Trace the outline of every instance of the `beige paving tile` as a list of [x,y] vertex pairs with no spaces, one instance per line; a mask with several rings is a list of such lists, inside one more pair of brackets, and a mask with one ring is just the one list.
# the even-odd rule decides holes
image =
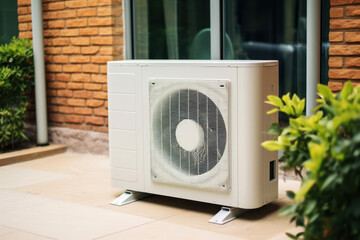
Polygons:
[[39,235],[29,233],[21,231],[13,231],[13,232],[3,235],[0,236],[1,240],[50,240],[51,238],[44,237]]
[[3,226],[0,226],[0,239],[2,239],[2,236],[6,234],[8,234],[17,230]]
[[62,200],[72,202],[84,203],[86,205],[94,205],[108,202],[116,196],[119,190],[115,189],[110,186],[110,178],[108,169],[99,169],[98,171],[94,171],[87,173],[81,174],[76,176],[72,175],[70,177],[59,179],[53,181],[49,181],[31,185],[15,188],[13,189],[17,191],[30,193],[53,198],[58,200]]
[[0,216],[0,225],[15,228],[19,230],[56,239],[67,240],[74,240],[91,239],[111,234],[148,223],[152,221],[152,219],[145,218],[134,216],[128,214],[118,213],[102,209],[54,200],[47,204],[24,209],[20,209],[3,213]]
[[294,227],[289,222],[289,218],[278,216],[278,210],[285,206],[287,202],[281,201],[277,201],[260,208],[261,209],[250,210],[240,216],[236,219],[224,225],[211,224],[207,222],[220,208],[219,206],[215,212],[214,210],[210,211],[205,208],[200,207],[195,210],[192,210],[164,220],[165,222],[172,223],[204,230],[216,233],[240,237],[248,239],[267,239],[277,234],[282,233],[287,230]]
[[[204,228],[208,227],[207,220],[211,218],[220,208],[220,206],[209,204],[192,201],[161,196],[153,196],[134,203],[122,206],[116,206],[105,204],[95,205],[99,207],[105,208],[110,210],[122,212],[150,218],[159,219],[170,218],[184,213],[190,215],[194,213],[202,217],[199,221],[205,224]],[[281,200],[278,200],[275,204],[271,204],[269,207],[265,207],[258,210],[251,211],[251,214],[256,214],[260,218],[271,213],[271,217],[278,218],[277,212],[283,207],[291,203],[291,200],[287,198],[285,193],[282,193]],[[279,188],[284,192],[288,190],[296,191],[300,185],[300,181],[281,181]],[[285,227],[289,227],[285,218],[281,217],[285,220]]]
[[[107,204],[121,194],[123,190],[110,187],[109,165],[108,157],[104,156],[70,153],[62,154],[0,168],[0,225],[4,226],[5,230],[15,228],[35,236],[59,239],[90,239],[102,237],[101,239],[121,239],[125,237],[132,239],[264,239],[280,240],[284,238],[286,231],[292,232],[295,226],[290,224],[288,218],[278,216],[277,211],[291,202],[286,196],[285,191],[290,190],[297,191],[301,182],[292,180],[279,181],[279,200],[262,208],[245,213],[239,218],[224,225],[211,224],[206,222],[219,210],[221,206],[161,196],[154,196],[121,207]],[[0,226],[0,240],[2,230]]]
[[195,239],[218,240],[245,240],[245,238],[236,237],[223,234],[215,233],[199,229],[192,227],[183,226],[175,224],[168,223],[159,221],[148,224],[139,227],[100,238],[97,240],[116,240],[120,239],[143,240],[145,239],[150,240],[184,240]]
[[9,189],[21,186],[23,186],[49,181],[66,177],[69,175],[55,173],[51,172],[33,169],[24,168],[18,165],[14,164],[15,165],[4,166],[0,167],[0,189]]
[[171,198],[156,196],[120,207],[108,204],[121,194],[123,190],[111,187],[110,180],[109,167],[106,168],[100,168],[95,171],[93,171],[61,179],[15,188],[16,191],[29,193],[65,201],[79,203],[85,205],[97,207],[118,212],[132,214],[138,216],[159,219],[167,218],[178,214],[187,210],[183,203],[185,201]]
[[52,200],[48,198],[25,193],[17,192],[9,190],[0,190],[0,220],[2,217],[2,213],[7,212],[16,210],[20,210],[27,211],[27,208],[31,208],[37,206],[46,204],[52,201]]
[[107,168],[108,170],[110,165],[108,157],[103,155],[78,154],[78,153],[67,152],[65,153],[56,155],[35,160],[16,164],[18,166],[35,169],[60,173],[67,174],[77,175],[91,172],[96,171],[99,169]]
[[167,218],[175,216],[188,211],[188,209],[184,203],[184,201],[178,199],[160,196],[154,196],[156,195],[125,205],[121,206],[117,206],[108,204],[102,204],[97,206],[99,207],[113,211],[125,213],[143,217],[152,218],[158,220]]

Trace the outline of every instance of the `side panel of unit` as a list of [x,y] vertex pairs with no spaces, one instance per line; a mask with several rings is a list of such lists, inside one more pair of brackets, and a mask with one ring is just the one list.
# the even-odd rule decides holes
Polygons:
[[109,63],[108,68],[108,101],[109,121],[109,149],[111,169],[111,182],[113,186],[120,188],[131,189],[139,191],[144,191],[143,165],[142,127],[141,114],[142,110],[141,75],[141,71],[139,67],[119,67],[118,65]]
[[[150,193],[181,198],[230,206],[237,206],[237,192],[238,188],[237,175],[237,156],[235,151],[237,144],[236,132],[237,124],[236,106],[237,100],[237,68],[223,67],[171,67],[143,67],[142,73],[143,77],[143,111],[144,121],[143,125],[144,133],[144,164],[145,186],[145,191]],[[229,142],[230,168],[231,189],[227,192],[187,187],[173,184],[161,183],[153,181],[151,177],[150,154],[149,110],[149,80],[155,78],[171,78],[193,80],[200,79],[219,80],[221,79],[230,81],[229,111],[230,117],[229,126],[230,140]]]
[[[278,121],[277,114],[269,115],[265,114],[271,107],[264,103],[268,95],[278,95],[278,66],[269,66],[267,67],[239,68],[238,73],[238,136],[238,161],[239,203],[238,207],[243,208],[257,208],[277,198],[278,194],[277,159],[277,152],[270,152],[261,147],[262,142],[272,137],[266,134],[271,124]],[[272,167],[275,171],[270,174],[270,162],[274,161]]]
[[[273,151],[271,152],[263,148],[262,149],[264,155],[265,173],[264,186],[265,184],[265,203],[270,202],[278,198],[278,151]],[[263,101],[266,101],[268,95],[273,95],[278,96],[279,93],[278,88],[278,66],[273,66],[271,67],[265,67],[264,70],[265,71],[264,88]],[[266,112],[274,108],[274,107],[269,104],[264,103],[263,122],[264,126],[263,131],[264,132],[262,141],[271,140],[274,138],[274,135],[266,134],[272,123],[278,123],[278,113],[266,114]]]
[[264,194],[265,166],[263,160],[263,152],[260,145],[263,138],[263,118],[264,106],[263,101],[264,85],[264,81],[265,76],[264,67],[238,67],[238,102],[237,106],[238,118],[238,145],[237,149],[238,155],[238,177],[239,189],[238,193],[239,203],[238,207],[248,209],[257,208],[265,204],[264,200],[265,198]]

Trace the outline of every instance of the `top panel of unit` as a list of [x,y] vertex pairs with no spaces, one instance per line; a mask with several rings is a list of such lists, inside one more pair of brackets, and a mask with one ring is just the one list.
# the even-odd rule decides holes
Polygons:
[[182,67],[186,66],[191,67],[210,67],[208,66],[217,67],[233,67],[266,66],[278,66],[278,60],[124,60],[122,61],[112,61],[107,63],[113,66],[140,67],[138,66],[144,67],[159,66],[163,67],[165,66],[178,67]]

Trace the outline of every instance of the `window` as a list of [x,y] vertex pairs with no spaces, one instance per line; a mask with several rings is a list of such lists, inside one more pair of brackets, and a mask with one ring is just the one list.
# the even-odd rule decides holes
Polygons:
[[[222,41],[220,43],[224,59],[274,59],[279,60],[279,81],[280,95],[290,92],[296,93],[303,99],[306,95],[306,25],[307,17],[306,0],[219,0],[221,4],[220,15]],[[214,16],[210,16],[210,0],[195,1],[189,0],[160,0],[156,1],[142,0],[133,0],[127,5],[131,14],[130,22],[126,23],[131,29],[131,43],[126,46],[131,46],[131,58],[138,59],[210,59],[210,19]],[[322,13],[321,52],[321,82],[326,84],[328,80],[328,54],[329,44],[328,40],[330,0],[321,0]]]
[[330,8],[330,0],[322,0],[321,3],[321,77],[320,82],[327,85],[329,80],[328,74],[329,68],[328,64],[329,56],[329,50],[330,46],[329,39],[329,30]]
[[133,58],[138,59],[191,59],[200,57],[194,53],[199,51],[199,54],[208,54],[209,59],[210,47],[210,34],[206,40],[206,46],[201,46],[203,52],[202,53],[196,45],[197,39],[203,39],[202,31],[206,30],[210,31],[210,8],[209,1],[178,0],[160,0],[156,1],[142,0],[136,0],[132,2],[133,10]]
[[231,0],[225,2],[225,31],[231,40],[231,42],[225,41],[225,48],[231,48],[230,54],[224,55],[229,59],[261,59],[266,60],[275,59],[279,61],[279,95],[281,96],[289,92],[296,93],[303,98],[306,94],[306,1],[302,0],[261,0],[243,1]]
[[14,36],[18,36],[18,24],[17,5],[17,1],[0,1],[0,44],[8,43],[12,38]]

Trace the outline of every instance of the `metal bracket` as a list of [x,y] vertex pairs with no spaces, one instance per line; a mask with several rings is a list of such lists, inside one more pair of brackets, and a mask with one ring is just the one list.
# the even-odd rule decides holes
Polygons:
[[247,211],[244,209],[236,208],[222,207],[220,211],[212,218],[207,222],[211,223],[220,224],[224,224],[235,219],[236,218],[241,214]]
[[126,191],[110,203],[110,204],[120,206],[136,201],[147,197],[151,196],[151,194],[139,192],[132,191],[126,190]]

